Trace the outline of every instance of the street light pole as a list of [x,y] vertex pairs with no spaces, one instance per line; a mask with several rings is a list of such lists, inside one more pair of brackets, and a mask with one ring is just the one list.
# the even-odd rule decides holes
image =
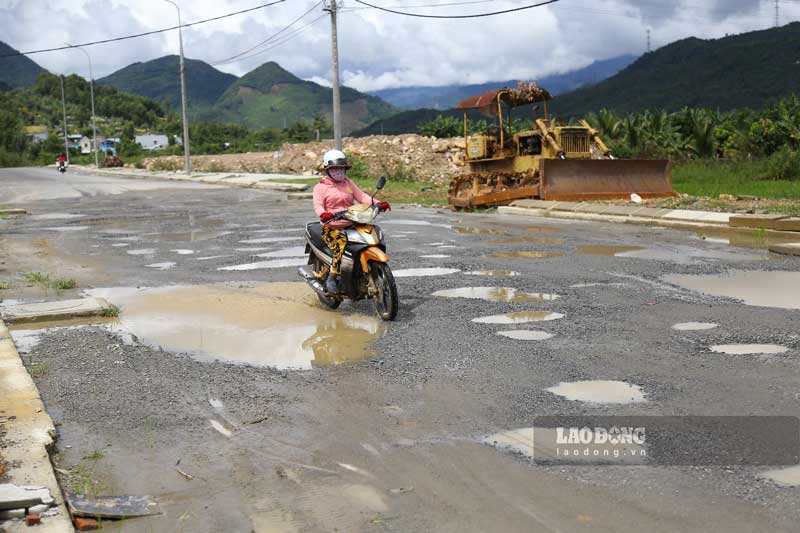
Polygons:
[[181,22],[180,8],[177,4],[171,0],[163,0],[173,5],[176,8],[178,19],[179,38],[180,50],[180,70],[182,110],[183,132],[183,142],[185,162],[184,169],[187,175],[191,175],[190,145],[189,147],[189,125],[187,111],[187,102],[184,57]]
[[338,35],[337,26],[337,0],[330,0],[325,10],[330,12],[331,16],[331,34],[332,56],[332,90],[333,100],[332,105],[335,148],[342,151],[341,103],[340,95],[339,74]]
[[93,73],[91,57],[87,51],[81,47],[73,45],[69,43],[64,43],[69,46],[77,49],[81,51],[86,55],[89,64],[90,82],[91,107],[92,115],[92,120],[93,138],[95,161],[96,168],[99,168],[99,161],[97,140],[96,131],[96,126],[95,103],[93,88]]
[[64,142],[66,157],[66,161],[68,167],[70,160],[69,149],[68,132],[66,110],[65,100],[64,79],[63,75],[59,76],[60,81],[62,101],[63,120]]

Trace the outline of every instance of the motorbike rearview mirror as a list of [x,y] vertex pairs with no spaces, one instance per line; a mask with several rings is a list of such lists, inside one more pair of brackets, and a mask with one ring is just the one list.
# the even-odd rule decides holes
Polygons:
[[387,180],[385,176],[380,176],[377,181],[376,185],[376,189],[378,190],[382,190],[383,189],[385,185]]

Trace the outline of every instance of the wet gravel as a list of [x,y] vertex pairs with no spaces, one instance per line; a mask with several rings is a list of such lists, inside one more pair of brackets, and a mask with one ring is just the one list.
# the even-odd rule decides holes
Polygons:
[[[275,479],[270,460],[254,467],[242,454],[256,449],[334,469],[324,450],[337,447],[323,435],[345,420],[349,410],[381,414],[364,416],[363,423],[387,441],[399,434],[420,442],[478,441],[485,434],[532,425],[536,415],[797,415],[800,404],[796,383],[800,363],[799,311],[746,306],[732,299],[701,295],[662,281],[663,274],[716,274],[729,270],[797,271],[800,260],[696,239],[691,233],[656,228],[457,213],[410,207],[396,209],[383,219],[393,269],[438,266],[462,270],[513,269],[522,275],[513,277],[451,275],[397,279],[402,305],[397,320],[376,343],[373,356],[361,363],[299,372],[197,361],[188,354],[177,354],[126,343],[106,328],[94,327],[48,332],[24,359],[45,364],[46,371],[36,378],[47,407],[58,424],[64,464],[80,464],[84,453],[99,446],[108,450],[107,475],[120,489],[156,492],[180,491],[184,480],[170,471],[178,459],[217,480],[232,471],[234,480],[220,498],[192,495],[220,517],[196,530],[210,530],[222,523],[231,531],[247,530],[251,506],[235,499],[245,493],[251,501]],[[264,229],[296,229],[309,217],[309,205],[258,192],[226,189],[192,192],[166,190],[46,201],[30,206],[34,212],[84,213],[84,218],[59,221],[59,225],[89,225],[89,230],[46,233],[56,260],[86,264],[82,287],[127,287],[297,280],[294,268],[221,272],[223,267],[265,260],[252,255],[296,246],[302,242],[247,244],[240,241],[282,233],[256,233]],[[698,493],[738,498],[762,509],[788,532],[800,518],[800,489],[780,488],[756,477],[764,467],[549,467],[538,468],[567,480],[619,490],[634,501],[642,494],[680,497]],[[604,406],[569,401],[544,390],[561,382],[593,379],[624,381],[642,386],[647,403]],[[506,286],[525,292],[556,293],[562,297],[553,301],[507,303],[430,296],[435,291],[470,286]],[[576,254],[580,245],[642,246],[682,254],[688,247],[718,257],[690,257],[672,261]],[[479,324],[471,318],[524,310],[562,313],[563,319],[518,325]],[[710,352],[710,345],[765,342],[789,347],[786,354],[735,356]],[[41,238],[52,220],[2,221],[6,239],[17,243]],[[422,530],[443,518],[401,512],[397,530]],[[495,334],[510,329],[540,329],[555,336],[545,341],[520,341]],[[487,257],[489,253],[528,250],[565,253],[560,257],[529,259]],[[490,243],[492,239],[533,235],[563,238],[565,243]],[[211,419],[243,435],[234,450],[208,424]],[[146,473],[169,469],[172,476],[154,483],[123,463],[138,460]],[[718,323],[719,327],[705,331],[674,331],[672,324],[691,321]],[[176,241],[174,234],[193,230],[225,233],[208,239]],[[458,233],[450,226],[505,230],[507,235]],[[371,313],[370,303],[345,303],[341,310]],[[397,406],[409,420],[385,415],[385,406]],[[143,265],[173,261],[176,267],[161,271]],[[547,234],[529,231],[528,225],[556,228]],[[300,521],[312,531],[321,524],[307,517]],[[153,254],[129,255],[131,249],[153,249]],[[342,400],[341,410],[327,404],[332,397]],[[221,399],[225,410],[215,409],[208,400]],[[442,252],[451,258],[418,259]],[[248,247],[265,247],[264,251],[236,251]],[[462,247],[440,249],[429,242]],[[173,249],[192,249],[194,254],[179,254]],[[392,224],[396,220],[431,224]]]

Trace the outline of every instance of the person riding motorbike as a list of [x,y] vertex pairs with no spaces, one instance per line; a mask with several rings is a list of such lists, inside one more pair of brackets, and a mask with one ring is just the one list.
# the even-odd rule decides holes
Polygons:
[[[372,200],[370,196],[362,191],[352,180],[347,177],[346,172],[350,167],[344,153],[338,150],[328,150],[323,156],[323,176],[313,190],[313,203],[315,211],[322,224],[322,237],[325,244],[332,252],[332,263],[325,287],[328,293],[335,294],[339,292],[339,280],[341,263],[347,243],[346,233],[341,230],[353,224],[346,220],[334,220],[334,214],[347,209],[355,203],[371,204]],[[391,210],[390,203],[381,201],[376,204],[382,212]]]
[[62,166],[61,165],[66,163],[66,156],[62,153],[58,155],[56,159],[57,163],[58,166]]

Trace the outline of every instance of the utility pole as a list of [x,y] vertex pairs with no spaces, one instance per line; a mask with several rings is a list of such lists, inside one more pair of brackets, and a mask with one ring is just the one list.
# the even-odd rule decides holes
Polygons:
[[184,52],[182,34],[180,8],[176,3],[171,0],[164,0],[174,6],[177,10],[179,34],[180,64],[181,96],[183,129],[184,165],[185,174],[191,175],[190,145],[189,136],[189,124],[187,110],[187,102],[184,59]]
[[775,14],[774,15],[775,19],[774,17],[775,28],[779,27],[780,23],[780,19],[779,12],[780,14],[779,5],[779,0],[775,0],[774,5]]
[[62,101],[63,120],[64,142],[66,157],[67,166],[69,166],[69,160],[70,156],[69,151],[69,147],[68,132],[66,110],[65,100],[64,79],[63,75],[59,76],[60,81]]
[[89,64],[90,82],[91,109],[92,113],[92,119],[93,139],[95,162],[96,168],[99,168],[99,159],[98,152],[99,148],[97,143],[96,126],[95,104],[93,88],[93,73],[91,57],[87,51],[81,47],[75,46],[69,43],[64,43],[69,46],[77,49],[81,51],[86,55]]
[[337,23],[337,0],[329,0],[326,4],[325,11],[329,11],[331,15],[331,34],[332,56],[332,87],[333,101],[332,105],[333,115],[333,122],[335,146],[336,150],[342,150],[341,106],[339,79],[339,63],[338,46]]
[[651,52],[651,30],[648,28],[646,31],[647,50],[647,54]]

